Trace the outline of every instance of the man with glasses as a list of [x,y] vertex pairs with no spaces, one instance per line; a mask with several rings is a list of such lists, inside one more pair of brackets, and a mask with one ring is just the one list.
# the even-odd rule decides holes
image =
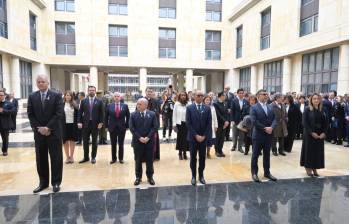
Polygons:
[[204,177],[205,162],[206,156],[206,149],[208,140],[212,137],[212,121],[211,108],[203,104],[203,92],[199,91],[196,91],[194,96],[195,98],[195,102],[188,106],[186,112],[186,123],[188,131],[187,139],[189,143],[190,153],[190,164],[192,175],[191,185],[196,185],[196,171],[197,155],[199,152],[199,165],[198,170],[200,183],[206,184]]
[[270,174],[270,150],[271,146],[273,129],[275,129],[277,122],[274,114],[271,108],[267,106],[268,95],[266,90],[259,90],[257,93],[258,103],[252,106],[250,115],[254,125],[252,137],[253,151],[251,162],[251,167],[252,179],[256,182],[260,182],[260,179],[258,177],[258,157],[263,149],[263,157],[264,177],[270,180],[274,181],[278,180]]

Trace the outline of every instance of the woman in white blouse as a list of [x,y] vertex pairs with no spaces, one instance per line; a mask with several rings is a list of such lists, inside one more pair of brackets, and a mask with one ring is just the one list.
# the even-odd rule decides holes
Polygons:
[[65,160],[65,164],[74,163],[74,158],[73,158],[75,146],[75,142],[77,139],[77,133],[78,129],[77,128],[78,106],[75,102],[74,100],[73,93],[70,91],[66,91],[64,95],[64,104],[63,125],[63,139],[64,149],[66,157],[66,162]]
[[211,111],[212,119],[212,138],[210,139],[208,139],[207,146],[207,158],[211,158],[210,154],[210,150],[213,144],[214,145],[215,145],[216,133],[216,132],[218,128],[218,123],[217,116],[215,108],[212,104],[212,99],[210,96],[206,96],[204,99],[204,104],[210,107]]
[[187,139],[187,130],[188,132],[186,125],[186,112],[188,101],[188,96],[186,92],[183,91],[179,93],[177,97],[177,101],[174,106],[173,113],[173,123],[174,131],[177,132],[176,149],[177,150],[179,151],[178,155],[180,160],[187,159],[186,151],[189,151],[189,145]]

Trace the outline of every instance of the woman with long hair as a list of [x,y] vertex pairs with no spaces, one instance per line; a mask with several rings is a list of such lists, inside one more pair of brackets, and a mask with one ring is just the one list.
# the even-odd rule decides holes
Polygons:
[[176,103],[175,103],[173,111],[173,123],[174,131],[177,132],[176,146],[176,150],[180,151],[179,152],[178,154],[180,160],[187,159],[186,151],[189,151],[189,145],[187,139],[187,130],[188,132],[186,125],[186,110],[188,103],[188,96],[186,92],[183,91],[178,94]]
[[317,169],[325,168],[324,157],[324,141],[326,137],[326,132],[328,128],[328,123],[325,114],[323,110],[322,100],[320,94],[314,93],[309,100],[309,106],[304,110],[303,117],[303,125],[304,129],[303,134],[303,138],[301,152],[300,165],[304,167],[308,176],[319,176]]
[[63,124],[63,139],[64,149],[66,157],[66,159],[65,163],[67,164],[74,163],[74,158],[73,158],[75,146],[75,143],[77,139],[77,133],[78,129],[77,128],[78,106],[74,101],[74,97],[72,92],[68,90],[64,94],[64,103]]
[[204,101],[204,104],[210,107],[211,111],[212,119],[212,135],[211,139],[208,139],[207,144],[207,158],[211,158],[210,154],[210,150],[213,145],[215,145],[216,136],[216,132],[218,128],[218,123],[217,116],[215,108],[212,103],[212,99],[210,96],[206,96],[203,101]]

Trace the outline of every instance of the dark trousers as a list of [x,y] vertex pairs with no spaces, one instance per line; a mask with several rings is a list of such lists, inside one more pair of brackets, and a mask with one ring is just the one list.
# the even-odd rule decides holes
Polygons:
[[192,177],[196,178],[196,174],[197,174],[196,170],[197,166],[197,154],[199,154],[199,166],[198,168],[199,178],[203,177],[203,173],[205,168],[206,150],[206,141],[199,143],[195,141],[196,142],[189,142],[190,152],[190,166],[192,174]]
[[167,114],[169,115],[165,114],[167,115],[163,115],[163,137],[166,137],[166,132],[168,127],[169,133],[169,137],[171,137],[172,131],[172,122],[173,124],[172,120],[173,121],[172,117],[173,118],[172,114]]
[[225,129],[224,130],[222,125],[220,128],[219,126],[216,132],[216,136],[215,149],[216,153],[219,153],[220,154],[224,152],[222,150],[223,148],[225,137],[225,135],[227,128]]
[[11,114],[11,118],[14,125],[13,128],[10,129],[14,131],[15,129],[16,131],[16,121],[17,113],[12,115]]
[[140,142],[137,142],[133,144],[134,149],[135,161],[135,170],[136,178],[142,178],[143,169],[142,168],[142,161],[145,157],[146,167],[146,172],[147,178],[152,178],[154,173],[153,164],[153,143],[154,142],[150,141],[146,144],[144,144]]
[[251,170],[252,174],[257,174],[258,172],[258,158],[262,150],[263,152],[263,160],[264,174],[269,174],[270,172],[270,156],[271,138],[273,137],[269,136],[267,136],[263,139],[255,140],[257,139],[252,139],[252,148],[253,154],[252,152],[251,166]]
[[111,146],[112,152],[111,150],[112,156],[112,160],[115,161],[117,160],[117,155],[116,157],[117,149],[117,142],[118,144],[119,149],[118,154],[119,160],[121,161],[123,160],[124,152],[124,142],[126,130],[121,130],[115,129],[114,131],[110,132]]
[[225,136],[226,141],[228,141],[230,137],[231,122],[229,122],[229,124],[227,128],[226,127]]
[[[273,137],[272,140],[272,151],[275,152],[283,153],[284,151],[284,137]],[[278,143],[278,149],[277,146],[277,141]]]
[[81,143],[82,141],[82,129],[78,129],[77,132],[77,142]]
[[284,150],[287,152],[291,152],[292,150],[295,137],[295,131],[288,131],[288,135],[285,137],[284,142]]
[[97,143],[98,129],[92,125],[92,122],[89,122],[88,127],[84,127],[83,130],[83,143],[84,155],[84,159],[89,159],[89,140],[91,134],[92,136],[92,151],[91,156],[92,158],[96,158],[97,150]]
[[252,144],[252,140],[251,136],[247,133],[246,132],[244,138],[245,148],[245,152],[247,155],[249,151]]
[[60,185],[62,181],[63,163],[62,140],[53,136],[48,136],[48,137],[40,135],[39,133],[34,133],[35,144],[36,160],[37,170],[39,177],[40,181],[40,185],[45,186],[49,186],[49,168],[48,153],[50,157],[51,173],[52,177],[51,178],[51,184],[53,185],[57,184]]
[[7,130],[1,130],[0,134],[1,132],[2,144],[2,152],[4,153],[8,151],[9,139],[9,131]]

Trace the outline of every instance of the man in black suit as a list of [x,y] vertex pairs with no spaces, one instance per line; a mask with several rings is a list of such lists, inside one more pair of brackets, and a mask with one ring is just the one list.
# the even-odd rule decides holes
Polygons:
[[278,180],[270,174],[270,152],[271,144],[273,136],[273,129],[275,129],[277,122],[274,114],[271,108],[267,105],[268,95],[265,90],[260,90],[257,93],[258,101],[259,102],[252,106],[250,115],[254,125],[252,135],[253,152],[251,160],[251,167],[252,179],[256,182],[260,182],[260,179],[258,177],[258,157],[263,149],[263,157],[264,177],[274,181]]
[[233,146],[231,150],[231,151],[235,151],[237,146],[238,146],[238,151],[242,153],[244,153],[242,147],[244,140],[244,135],[243,131],[239,130],[237,127],[239,123],[243,120],[244,116],[248,115],[249,113],[249,102],[245,99],[244,98],[244,90],[242,89],[238,89],[237,92],[237,97],[232,100],[231,105],[231,117],[233,128]]
[[112,153],[112,159],[110,163],[111,165],[117,161],[116,151],[116,147],[117,141],[119,146],[119,150],[118,154],[120,163],[125,163],[123,162],[124,148],[124,142],[126,130],[129,126],[129,120],[130,114],[129,109],[127,104],[120,102],[121,98],[121,94],[117,92],[114,95],[114,103],[109,104],[106,108],[105,119],[105,127],[109,129],[110,134]]
[[215,108],[217,116],[218,124],[218,128],[216,134],[216,140],[215,144],[216,156],[219,157],[225,157],[225,156],[222,150],[223,149],[225,134],[229,125],[229,115],[228,110],[225,99],[226,97],[224,93],[225,92],[221,92],[219,93],[218,94],[218,101],[213,104]]
[[[78,92],[78,100],[77,98],[76,103],[78,106],[78,110],[79,110],[81,106],[81,102],[85,99],[85,94],[84,92],[80,92],[79,94]],[[80,145],[82,144],[82,131],[83,130],[79,129],[77,131],[77,144]]]
[[40,185],[32,192],[37,193],[47,188],[49,184],[49,171],[48,152],[50,156],[51,172],[51,183],[53,187],[53,192],[57,192],[60,190],[60,186],[62,179],[63,162],[62,149],[62,135],[61,122],[63,114],[63,103],[61,95],[48,89],[49,83],[47,75],[38,75],[36,81],[39,91],[34,92],[29,96],[27,110],[29,121],[34,133],[37,169],[40,180]]
[[[224,87],[225,103],[228,109],[229,117],[231,113],[231,103],[235,97],[233,93],[230,92],[230,86],[226,86]],[[226,127],[225,135],[226,141],[230,141],[231,140],[230,138],[230,134],[231,124],[229,119],[229,124],[227,128]]]
[[158,128],[158,124],[155,112],[147,110],[148,104],[148,100],[144,98],[140,98],[137,102],[137,110],[131,114],[129,125],[130,130],[133,136],[132,139],[132,147],[134,148],[135,160],[135,169],[136,179],[134,183],[135,186],[139,185],[142,179],[142,159],[145,158],[146,160],[146,173],[148,180],[149,184],[155,185],[155,182],[153,178],[154,169],[153,168],[153,155],[154,139],[153,137],[155,132]]
[[9,130],[13,130],[13,128],[14,124],[11,116],[12,116],[16,113],[16,109],[14,105],[8,100],[5,99],[6,95],[4,90],[0,89],[0,130],[2,141],[2,150],[3,156],[7,156],[8,154],[9,134]]
[[13,127],[11,129],[12,132],[15,132],[16,128],[16,119],[18,111],[18,101],[15,97],[14,99],[14,94],[12,91],[8,96],[8,101],[12,103],[12,104],[15,109],[15,113],[11,114],[11,116],[13,123]]
[[97,146],[97,142],[98,130],[102,129],[104,118],[104,109],[103,104],[96,96],[96,87],[92,86],[88,86],[88,92],[89,96],[85,98],[82,102],[79,110],[78,121],[78,128],[82,130],[83,134],[83,138],[84,158],[78,163],[84,163],[89,161],[89,140],[91,134],[92,136],[92,142],[91,163],[94,164],[96,163]]
[[196,186],[197,162],[197,154],[199,154],[199,165],[198,170],[200,183],[206,184],[204,177],[205,162],[206,156],[206,149],[208,140],[212,137],[212,121],[211,108],[203,104],[203,92],[199,91],[195,91],[195,102],[187,107],[186,112],[186,123],[188,130],[187,139],[189,143],[190,153],[190,165],[192,176],[191,184]]

